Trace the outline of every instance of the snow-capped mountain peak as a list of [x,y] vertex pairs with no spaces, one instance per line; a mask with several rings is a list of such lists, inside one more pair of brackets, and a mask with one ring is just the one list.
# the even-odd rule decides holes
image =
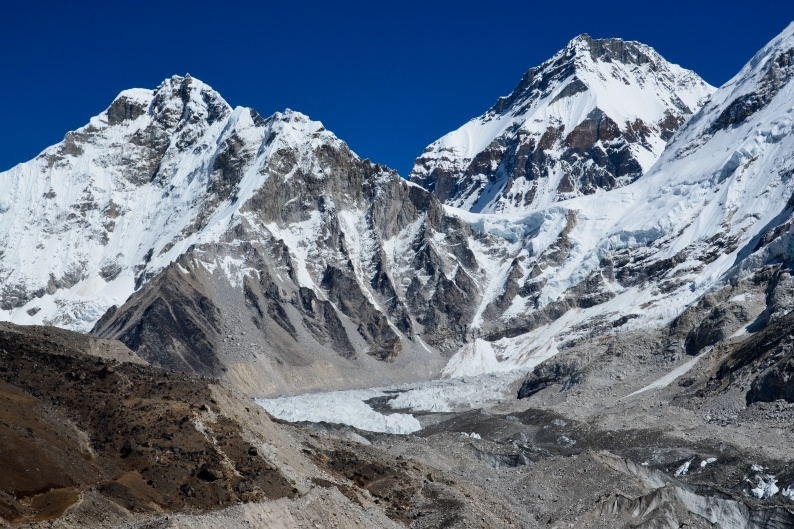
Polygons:
[[666,142],[683,122],[702,105],[714,89],[693,73],[666,61],[653,49],[640,43],[615,39],[596,39],[581,34],[545,63],[528,71],[511,94],[501,98],[484,114],[431,144],[417,160],[410,178],[450,205],[476,212],[501,212],[522,211],[550,204],[559,200],[619,187],[635,180],[651,167],[664,149]]
[[[385,167],[361,159],[321,124],[292,109],[264,118],[251,108],[232,108],[207,85],[186,76],[167,79],[155,90],[126,90],[106,110],[31,161],[0,174],[0,278],[0,318],[24,324],[55,325],[121,339],[150,362],[184,371],[244,378],[252,391],[263,395],[283,388],[317,388],[329,371],[336,370],[339,385],[432,376],[442,365],[440,354],[417,335],[418,328],[445,330],[454,322],[462,335],[465,312],[446,313],[446,298],[431,299],[439,282],[449,295],[461,293],[449,276],[465,274],[449,256],[458,253],[460,221],[447,217],[427,192]],[[439,240],[423,246],[426,236],[453,231],[450,243]],[[293,365],[302,374],[292,379],[280,366]],[[415,248],[422,248],[423,258],[411,261]],[[266,353],[272,362],[257,362],[257,355]],[[410,282],[421,268],[421,282]],[[245,342],[233,338],[248,334]]]

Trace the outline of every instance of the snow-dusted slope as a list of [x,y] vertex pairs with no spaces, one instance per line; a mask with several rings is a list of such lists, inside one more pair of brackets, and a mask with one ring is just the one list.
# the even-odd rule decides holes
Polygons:
[[692,72],[667,62],[651,48],[640,43],[613,39],[597,40],[583,34],[573,40],[550,60],[526,73],[517,87],[509,96],[501,98],[489,111],[431,144],[416,161],[410,179],[430,190],[446,204],[475,212],[512,212],[547,206],[558,200],[615,188],[635,180],[652,166],[679,125],[699,108],[714,89]]
[[767,320],[772,321],[793,307],[785,305],[791,297],[790,265],[794,249],[790,232],[794,177],[794,23],[753,58],[733,79],[717,91],[708,103],[677,133],[655,166],[635,183],[599,195],[575,198],[525,215],[478,215],[458,210],[457,215],[489,230],[513,234],[512,261],[502,261],[503,286],[485,295],[482,302],[501,306],[498,318],[475,320],[485,335],[456,354],[445,370],[449,375],[533,365],[557,351],[558,347],[582,337],[619,330],[665,326],[706,293],[748,277],[758,284],[769,284]]

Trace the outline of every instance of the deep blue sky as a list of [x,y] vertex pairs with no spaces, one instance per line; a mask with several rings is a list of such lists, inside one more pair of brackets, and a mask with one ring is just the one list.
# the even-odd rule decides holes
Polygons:
[[123,88],[156,86],[166,77],[187,72],[214,87],[231,105],[252,106],[264,115],[289,107],[322,122],[361,156],[391,166],[405,176],[426,145],[488,109],[499,96],[509,93],[526,70],[544,61],[579,33],[636,40],[651,45],[669,60],[695,71],[716,86],[731,78],[753,54],[794,20],[794,4],[791,0],[725,1],[563,1],[413,2],[305,2],[292,0],[248,2],[175,2],[140,0],[132,2],[8,2],[0,22],[0,51],[2,122],[0,129],[0,171],[27,160],[103,110]]

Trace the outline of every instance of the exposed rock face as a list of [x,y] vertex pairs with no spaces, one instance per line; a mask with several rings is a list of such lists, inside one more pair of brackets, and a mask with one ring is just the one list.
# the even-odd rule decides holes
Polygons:
[[581,375],[578,371],[582,368],[574,359],[566,359],[558,362],[546,362],[536,367],[528,378],[523,382],[518,392],[518,398],[521,399],[529,397],[555,384],[561,384],[563,389],[566,390],[578,383]]
[[703,296],[699,301],[688,308],[669,325],[668,351],[692,355],[697,354],[707,347],[725,340],[751,323],[767,310],[767,301],[763,291],[766,285],[763,274],[759,274],[750,281],[727,286]]
[[720,364],[715,377],[708,389],[713,392],[723,389],[729,385],[743,387],[747,405],[758,402],[773,402],[779,400],[794,402],[794,338],[791,333],[791,325],[794,320],[794,313],[790,313],[749,338],[733,346]]
[[649,46],[617,39],[595,39],[583,34],[544,64],[528,71],[510,95],[499,99],[489,111],[427,147],[417,161],[409,179],[426,188],[447,204],[478,212],[523,211],[567,198],[609,190],[632,182],[649,169],[680,125],[699,108],[714,89],[692,72],[668,63]]
[[766,107],[778,93],[783,85],[789,82],[794,73],[794,48],[785,51],[776,56],[767,66],[755,90],[747,94],[740,96],[731,102],[722,112],[712,125],[710,132],[727,129],[743,122],[754,113]]
[[794,359],[789,355],[788,357],[779,361],[763,375],[759,375],[753,382],[750,390],[747,394],[747,403],[760,402],[774,402],[778,400],[784,400],[790,403],[794,401]]
[[216,376],[220,374],[221,363],[215,354],[221,328],[221,312],[208,296],[205,287],[180,271],[178,265],[170,266],[158,276],[143,290],[136,292],[122,308],[112,307],[95,326],[95,334],[119,339],[151,364],[182,372]]
[[401,346],[398,335],[391,329],[388,319],[370,304],[354,278],[344,274],[341,270],[329,267],[324,274],[321,286],[329,292],[331,301],[356,325],[358,332],[374,346],[368,353],[381,360],[391,360],[400,352]]

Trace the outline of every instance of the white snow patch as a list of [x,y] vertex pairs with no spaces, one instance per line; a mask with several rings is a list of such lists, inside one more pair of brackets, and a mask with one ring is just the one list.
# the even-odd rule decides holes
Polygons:
[[628,395],[625,398],[640,394],[650,390],[659,389],[666,387],[676,379],[689,371],[704,356],[709,353],[706,352],[699,355],[678,367],[662,377],[647,386]]
[[377,390],[354,390],[346,391],[310,394],[272,399],[256,399],[257,403],[275,417],[292,422],[306,421],[311,422],[325,422],[349,425],[362,430],[395,434],[410,434],[421,429],[419,422],[410,414],[397,413],[385,415],[374,410],[363,401],[388,394]]
[[781,493],[783,496],[793,501],[794,501],[794,484],[793,482],[790,486],[785,489],[782,490]]
[[687,474],[689,470],[690,466],[692,462],[692,458],[690,460],[682,464],[676,471],[674,475],[676,477],[682,476]]
[[[756,483],[750,490],[750,494],[751,494],[758,499],[765,499],[774,496],[779,490],[776,484],[778,480],[772,475],[759,473],[754,476]],[[752,485],[752,480],[746,478],[746,481]]]

